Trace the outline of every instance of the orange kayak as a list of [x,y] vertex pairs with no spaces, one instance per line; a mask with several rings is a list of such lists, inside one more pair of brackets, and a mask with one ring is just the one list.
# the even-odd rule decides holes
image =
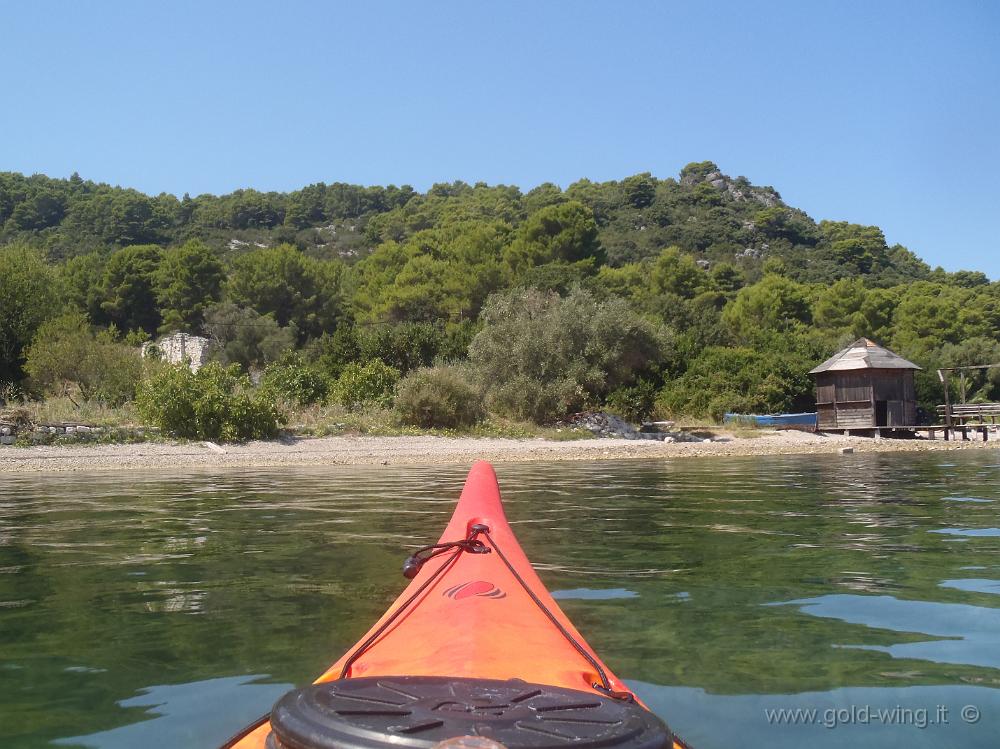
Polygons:
[[228,742],[222,749],[425,749],[464,736],[460,745],[536,749],[570,745],[584,749],[680,749],[684,746],[603,663],[564,614],[534,572],[505,517],[494,469],[481,461],[472,467],[455,511],[438,544],[422,549],[405,561],[403,574],[412,581],[369,632],[311,686],[282,696],[269,715]]

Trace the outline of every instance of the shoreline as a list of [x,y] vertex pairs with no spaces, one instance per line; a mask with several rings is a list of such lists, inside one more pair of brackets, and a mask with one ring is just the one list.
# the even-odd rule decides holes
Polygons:
[[423,436],[294,438],[278,441],[218,445],[208,442],[12,447],[0,448],[0,473],[191,468],[235,468],[334,465],[378,465],[467,464],[481,459],[497,463],[517,462],[695,458],[811,454],[836,454],[847,448],[856,453],[968,450],[1000,448],[1000,442],[880,439],[788,431],[761,431],[758,436],[744,437],[722,434],[707,442],[665,442],[611,438],[557,441],[540,438],[527,439]]

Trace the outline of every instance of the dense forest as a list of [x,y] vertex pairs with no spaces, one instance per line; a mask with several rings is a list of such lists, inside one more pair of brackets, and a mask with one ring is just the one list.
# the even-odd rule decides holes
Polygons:
[[[84,180],[0,174],[0,399],[60,394],[115,403],[163,399],[164,387],[204,389],[206,384],[139,363],[133,347],[158,333],[184,331],[208,335],[216,344],[215,386],[248,392],[267,388],[300,405],[335,400],[352,407],[396,405],[404,421],[427,426],[466,426],[491,414],[546,423],[583,408],[604,407],[636,420],[651,415],[717,418],[725,411],[771,412],[812,408],[810,368],[861,334],[873,338],[925,368],[918,376],[918,396],[926,409],[941,400],[935,367],[1000,361],[1000,286],[979,272],[932,269],[905,246],[888,245],[879,227],[813,219],[784,202],[776,190],[726,176],[711,161],[686,165],[677,179],[638,174],[619,181],[540,185],[527,192],[505,185],[436,184],[423,194],[407,186],[370,187],[317,183],[288,194],[242,190],[223,196],[154,196]],[[1000,400],[1000,380],[983,373],[972,384],[972,398]]]

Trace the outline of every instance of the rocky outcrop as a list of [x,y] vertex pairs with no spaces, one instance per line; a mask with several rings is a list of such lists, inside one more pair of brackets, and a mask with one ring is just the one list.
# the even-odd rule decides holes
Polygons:
[[744,177],[733,178],[724,174],[716,168],[704,173],[703,169],[715,166],[706,161],[700,169],[686,170],[680,181],[683,186],[693,187],[701,183],[705,183],[722,192],[726,193],[736,202],[756,202],[765,207],[772,207],[784,204],[778,192],[771,187],[754,186]]

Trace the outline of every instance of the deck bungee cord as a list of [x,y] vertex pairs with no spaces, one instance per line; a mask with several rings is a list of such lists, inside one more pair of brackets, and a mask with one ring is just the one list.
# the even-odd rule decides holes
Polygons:
[[[351,667],[406,610],[418,599],[463,552],[484,553],[488,551],[482,543],[476,540],[476,536],[482,531],[478,527],[474,527],[468,538],[460,541],[440,543],[426,546],[416,552],[405,561],[403,567],[403,576],[412,580],[419,572],[425,562],[454,548],[454,554],[437,568],[426,581],[383,622],[381,626],[360,644],[356,648],[346,659],[340,673],[339,679],[348,678]],[[421,552],[432,551],[426,556],[420,557]]]
[[516,579],[539,608],[567,640],[594,668],[600,679],[600,684],[595,682],[591,685],[596,689],[615,699],[634,701],[635,697],[630,691],[618,690],[613,689],[602,664],[582,646],[535,594],[520,575],[490,536],[487,528],[484,534],[491,545]]

